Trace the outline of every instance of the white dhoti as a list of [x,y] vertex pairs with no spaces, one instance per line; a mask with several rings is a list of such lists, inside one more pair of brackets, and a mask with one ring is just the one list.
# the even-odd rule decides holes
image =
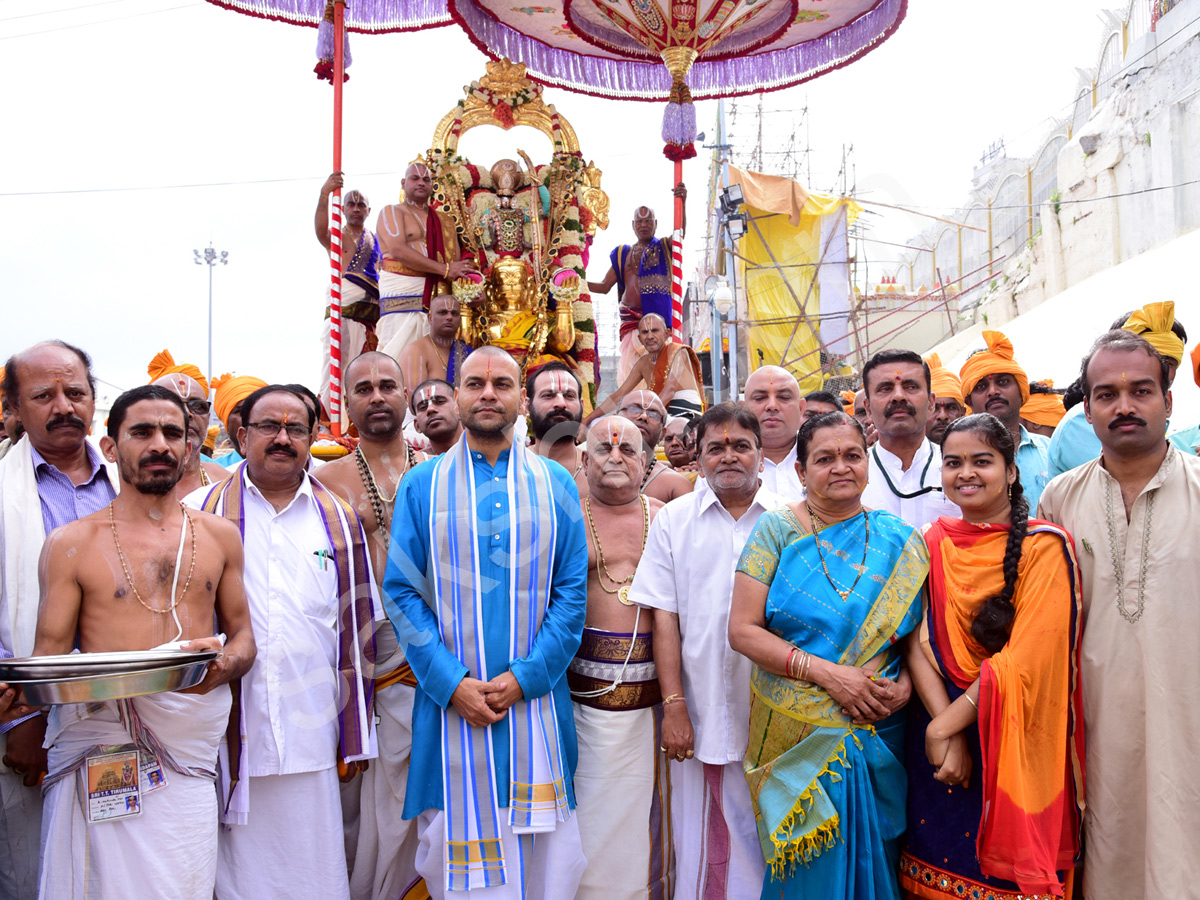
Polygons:
[[566,822],[559,822],[553,832],[516,835],[509,824],[508,809],[500,808],[500,834],[509,880],[506,884],[466,891],[446,892],[446,872],[445,849],[446,834],[445,815],[441,810],[426,810],[416,819],[419,844],[415,864],[433,900],[563,900],[574,897],[587,862],[581,844],[577,818],[574,812]]
[[656,766],[658,740],[654,708],[624,711],[596,709],[573,703],[579,748],[579,758],[574,780],[580,836],[588,866],[582,877],[576,900],[644,900],[648,897],[671,895],[662,889],[665,854],[671,849],[663,846],[665,799],[659,789]]
[[[370,761],[368,770],[342,788],[343,816],[347,837],[347,858],[350,862],[350,892],[353,900],[394,900],[405,897],[407,891],[419,878],[416,871],[417,832],[416,821],[402,818],[412,741],[411,724],[415,688],[407,684],[394,683],[376,691],[374,709],[379,721],[377,725],[378,758]],[[393,628],[386,622],[376,632],[377,652],[382,660],[376,668],[381,672],[390,672],[405,664],[403,654],[399,650]]]
[[221,826],[216,891],[216,900],[315,900],[349,900],[349,891],[336,766],[314,772],[248,778],[249,817],[245,825]]
[[741,761],[720,765],[706,764],[697,759],[671,762],[671,805],[676,866],[676,898],[694,898],[739,900],[760,895],[765,868],[749,791]]
[[379,275],[380,297],[380,319],[376,326],[379,350],[386,353],[399,361],[399,357],[407,346],[419,338],[429,334],[428,320],[424,310],[422,300],[426,279],[422,276],[412,276],[382,271]]
[[[636,330],[626,334],[620,341],[620,355],[618,364],[617,385],[623,384],[625,380],[631,373],[638,360],[646,353]],[[645,388],[645,381],[638,383]]]
[[[367,327],[355,320],[343,317],[341,321],[341,365],[343,372],[352,360],[362,353],[367,337]],[[327,315],[322,324],[322,367],[319,396],[327,411],[330,409],[331,355],[332,318]],[[366,290],[343,279],[342,286],[342,303],[343,307],[355,302],[361,302],[367,299]],[[345,407],[345,390],[343,385],[342,402],[342,419],[344,429],[349,423]]]
[[[53,708],[48,727],[50,777],[68,771],[45,791],[43,861],[39,897],[43,900],[100,900],[131,896],[169,900],[211,900],[216,879],[218,798],[213,776],[181,773],[163,764],[166,785],[148,793],[143,789],[140,815],[88,824],[84,811],[87,799],[80,796],[81,773],[76,766],[93,746],[129,745],[133,739],[119,719],[116,702],[109,701],[90,714],[88,704],[74,704]],[[205,695],[166,693],[135,698],[131,701],[144,726],[181,768],[215,772],[218,746],[229,719],[230,691],[225,686]]]

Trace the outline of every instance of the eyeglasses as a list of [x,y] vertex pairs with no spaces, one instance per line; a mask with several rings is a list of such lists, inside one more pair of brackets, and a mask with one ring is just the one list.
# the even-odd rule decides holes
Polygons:
[[210,402],[199,399],[194,398],[184,401],[185,405],[189,412],[198,415],[208,415],[211,409]]
[[296,423],[283,423],[266,420],[254,423],[246,423],[245,427],[255,430],[259,435],[269,438],[275,437],[281,429],[285,431],[290,439],[302,439],[309,435],[310,427]]
[[654,409],[648,409],[639,405],[629,405],[621,409],[620,413],[631,418],[635,418],[644,414],[652,421],[660,423],[664,421],[664,417],[662,413]]

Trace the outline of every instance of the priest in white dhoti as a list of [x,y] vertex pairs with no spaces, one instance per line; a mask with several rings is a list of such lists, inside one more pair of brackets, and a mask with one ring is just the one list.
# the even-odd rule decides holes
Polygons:
[[677,897],[738,900],[759,895],[765,869],[749,789],[741,767],[749,735],[751,662],[728,645],[728,623],[735,569],[742,550],[761,514],[784,503],[761,485],[762,439],[758,420],[748,409],[725,402],[708,410],[696,424],[698,459],[705,486],[668,503],[653,520],[629,598],[654,615],[654,658],[663,698],[662,749],[670,759],[671,801]]
[[210,900],[215,886],[218,830],[215,780],[219,742],[229,722],[230,681],[246,674],[256,654],[242,577],[242,547],[236,527],[225,520],[181,508],[174,494],[190,455],[187,410],[174,391],[152,384],[121,394],[110,411],[101,451],[120,467],[122,491],[108,507],[55,530],[46,540],[41,559],[41,604],[34,655],[147,650],[155,647],[224,651],[208,666],[201,683],[185,692],[167,692],[121,700],[51,706],[46,739],[50,768],[44,783],[43,863],[38,896],[44,900],[87,900],[120,897]]
[[585,864],[576,817],[573,779],[578,751],[566,671],[579,646],[586,613],[587,551],[577,489],[569,471],[532,453],[511,435],[524,398],[518,365],[501,349],[483,346],[463,362],[456,399],[465,433],[447,453],[413,470],[401,484],[384,587],[385,605],[418,683],[413,712],[413,739],[404,815],[418,818],[417,868],[434,898],[459,896],[551,900],[574,897]]
[[381,614],[361,523],[351,506],[310,477],[306,469],[314,414],[301,392],[287,386],[267,385],[243,400],[240,442],[248,456],[226,483],[190,494],[186,502],[239,523],[245,547],[247,595],[260,653],[235,696],[242,741],[227,741],[223,749],[222,822],[216,896],[221,900],[308,898],[348,900],[349,891],[337,765],[376,756],[373,696],[375,649],[372,621]]
[[1200,459],[1176,449],[1164,437],[1171,404],[1168,362],[1141,336],[1117,329],[1101,337],[1085,361],[1082,382],[1086,415],[1101,443],[1101,457],[1053,478],[1041,496],[1038,515],[1066,528],[1074,538],[1083,581],[1080,679],[1083,689],[1086,742],[1086,797],[1083,895],[1092,900],[1136,900],[1196,896],[1200,879],[1200,859],[1194,851],[1194,836],[1200,833],[1200,713],[1195,666],[1200,653],[1200,579],[1197,575],[1196,535],[1200,525]]
[[664,504],[638,492],[645,469],[642,436],[636,425],[622,416],[600,418],[589,428],[583,466],[589,489],[582,502],[588,533],[588,613],[581,646],[568,670],[580,750],[575,779],[579,828],[588,865],[575,900],[665,900],[673,895],[673,877],[668,762],[660,747],[661,697],[653,656],[653,613],[632,604],[628,594],[652,519]]

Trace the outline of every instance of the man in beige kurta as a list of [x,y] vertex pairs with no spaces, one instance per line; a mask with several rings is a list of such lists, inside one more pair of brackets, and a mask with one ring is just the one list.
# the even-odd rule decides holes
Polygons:
[[1102,457],[1053,479],[1041,497],[1038,515],[1063,526],[1073,535],[1084,583],[1081,666],[1086,732],[1086,788],[1084,894],[1089,900],[1134,900],[1196,896],[1200,886],[1200,857],[1193,846],[1200,827],[1200,680],[1195,664],[1200,655],[1200,584],[1195,539],[1200,523],[1200,460],[1173,449],[1163,437],[1170,406],[1163,360],[1139,337],[1110,332],[1101,338],[1089,359],[1084,388],[1087,415],[1103,445]]

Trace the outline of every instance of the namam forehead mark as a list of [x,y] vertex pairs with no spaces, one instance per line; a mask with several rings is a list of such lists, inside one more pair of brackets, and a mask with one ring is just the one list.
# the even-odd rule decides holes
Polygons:
[[635,447],[641,447],[641,434],[635,424],[621,416],[615,415],[609,415],[597,420],[588,430],[587,438],[589,446],[599,447],[607,439],[612,446],[618,446],[625,443]]
[[654,210],[647,206],[640,206],[635,211],[634,216],[635,220],[654,219],[656,218]]
[[440,385],[428,385],[417,392],[416,401],[417,406],[423,403],[431,402],[433,398],[441,393],[448,397],[450,395],[445,393],[445,389]]
[[405,178],[415,176],[422,179],[431,174],[429,169],[424,163],[418,162],[414,162],[407,167],[405,174]]
[[[576,383],[574,377],[567,373],[560,370],[554,370],[543,377],[542,381],[543,385],[548,379],[550,391],[552,396],[564,396],[567,392],[576,390]],[[546,390],[545,387],[539,389],[539,392]]]

